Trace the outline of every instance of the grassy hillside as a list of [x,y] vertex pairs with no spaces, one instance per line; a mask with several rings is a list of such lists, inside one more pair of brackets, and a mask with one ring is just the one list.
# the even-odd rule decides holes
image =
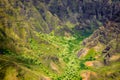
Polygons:
[[[109,0],[105,2],[100,0],[96,1],[86,0],[70,0],[40,0],[34,1],[36,0],[0,0],[0,80],[118,80],[120,79],[119,75],[120,73],[119,69],[120,67],[119,63],[120,59],[120,34],[119,36],[120,31],[119,24],[120,20],[119,15],[119,1],[113,1]],[[96,9],[95,5],[98,5],[98,9]],[[105,22],[110,19],[112,21]],[[105,14],[111,11],[108,15]],[[103,7],[103,5],[107,5]]]

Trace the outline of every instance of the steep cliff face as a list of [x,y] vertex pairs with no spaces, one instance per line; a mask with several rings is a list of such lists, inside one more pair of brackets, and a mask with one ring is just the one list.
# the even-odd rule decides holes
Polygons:
[[[0,31],[1,33],[0,48],[7,48],[12,50],[13,51],[18,47],[21,45],[28,45],[25,43],[27,43],[29,38],[35,38],[35,33],[33,32],[38,32],[49,33],[58,28],[60,26],[58,26],[60,22],[59,18],[57,16],[53,16],[51,12],[47,10],[46,6],[43,4],[39,2],[37,2],[37,4],[31,0],[26,1],[22,0],[1,0],[0,3]],[[43,8],[44,12],[40,12],[42,11]],[[44,18],[43,16],[44,13]]]
[[[49,9],[53,14],[57,14],[61,19],[67,19],[67,18],[71,20],[72,19],[74,21],[75,19],[80,21],[84,21],[81,19],[91,19],[95,18],[99,20],[103,20],[107,19],[106,20],[111,18],[112,16],[113,15],[118,11],[120,10],[117,8],[119,6],[118,2],[120,1],[106,0],[107,1],[101,0],[61,0],[57,1],[53,0],[49,0],[49,2],[47,2],[48,5],[49,3],[48,9],[49,7]],[[74,17],[72,18],[71,19],[70,17]],[[45,2],[46,3],[46,0]]]
[[100,26],[101,26],[107,21],[111,20],[113,16],[114,15],[120,11],[120,9],[117,7],[120,7],[119,2],[120,1],[112,0],[105,0],[107,1],[101,0],[58,0],[60,1],[53,0],[49,0],[47,3],[45,0],[45,2],[48,6],[48,8],[52,14],[54,14],[58,16],[62,21],[67,22],[65,21],[70,21],[70,22],[75,24],[75,27],[71,30],[75,32],[72,33],[76,32],[74,33],[78,32],[78,34],[88,33],[89,34],[91,33]]
[[113,53],[120,53],[120,49],[119,51],[120,47],[120,42],[119,44],[120,39],[120,35],[118,34],[120,34],[120,30],[119,26],[120,24],[119,23],[108,21],[110,22],[106,23],[105,28],[104,26],[100,27],[97,31],[94,32],[92,36],[84,41],[83,44],[84,44],[88,47],[91,48],[97,46],[99,43],[105,46],[106,46],[104,50],[102,52],[105,57],[108,57],[109,55],[109,57],[113,55],[115,54]]
[[111,19],[114,14],[119,11],[118,7],[120,7],[119,2],[120,1],[108,0],[104,1],[106,0],[60,0],[58,1],[54,0],[50,0],[48,4],[49,4],[48,9],[54,14],[58,15],[61,18],[59,19],[66,21],[64,20],[68,20],[72,22],[73,23],[80,22],[80,24],[90,24],[90,22],[94,21],[95,23],[97,19],[97,21],[105,22],[107,20]]
[[[118,69],[119,69],[120,65],[119,66],[120,56],[120,17],[119,13],[116,13],[111,20],[113,21],[109,21],[105,23],[107,24],[103,24],[105,25],[98,28],[100,29],[98,29],[89,37],[83,41],[83,45],[84,45],[89,49],[87,53],[86,51],[86,55],[89,54],[89,50],[93,49],[96,50],[91,53],[92,54],[96,53],[96,55],[97,56],[91,57],[96,59],[94,60],[99,62],[97,63],[93,61],[94,62],[89,62],[89,64],[90,64],[95,67],[97,64],[97,67],[102,67],[97,69],[99,71],[95,71],[97,75],[100,79],[101,80],[101,79],[105,79],[114,80],[112,79],[118,80],[120,78],[119,75],[120,73]],[[90,80],[94,79],[95,77],[95,75],[92,75],[90,78]],[[87,66],[89,66],[91,65],[88,65],[88,61],[87,64],[86,62]],[[79,54],[81,52],[80,50]],[[99,80],[98,78],[97,80]],[[97,54],[98,53],[100,54]]]

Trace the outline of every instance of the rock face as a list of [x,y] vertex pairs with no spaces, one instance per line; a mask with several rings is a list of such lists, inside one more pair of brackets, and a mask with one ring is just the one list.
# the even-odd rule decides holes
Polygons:
[[[91,37],[85,40],[84,40],[83,44],[90,48],[95,46],[99,43],[105,45],[106,45],[106,47],[102,52],[105,58],[107,58],[108,59],[111,55],[115,53],[119,53],[120,52],[119,48],[120,50],[120,42],[119,44],[120,40],[120,34],[119,36],[120,32],[120,23],[115,21],[111,21],[107,22],[104,26],[101,27],[92,34]],[[106,59],[105,60],[105,65],[106,63]],[[119,18],[120,16],[116,17]]]
[[[58,0],[60,1],[53,0],[49,0],[49,2],[47,2],[45,1],[46,4],[49,5],[48,8],[52,14],[54,14],[58,16],[62,21],[66,21],[68,20],[72,23],[79,23],[72,29],[76,32],[78,32],[78,34],[81,34],[85,32],[88,32],[89,35],[91,31],[97,28],[103,24],[107,21],[112,19],[113,15],[117,14],[115,13],[120,13],[117,11],[120,11],[120,3],[119,1],[109,0],[103,1],[105,0]],[[80,32],[82,33],[79,33]]]
[[[98,29],[88,38],[83,41],[83,45],[84,45],[90,49],[97,46],[99,44],[103,45],[104,47],[102,51],[100,56],[96,59],[100,58],[99,59],[102,57],[103,58],[102,61],[105,66],[110,67],[114,66],[113,68],[109,68],[112,70],[108,70],[110,69],[104,71],[104,74],[101,75],[102,71],[102,69],[101,67],[97,73],[100,75],[98,75],[99,79],[101,76],[101,79],[111,79],[109,80],[115,79],[115,80],[119,79],[119,76],[120,72],[115,70],[119,69],[117,68],[120,66],[116,64],[119,63],[120,58],[118,57],[120,57],[119,52],[120,54],[120,17],[119,13],[117,13],[110,19],[112,20],[107,22],[103,25],[105,26],[98,27],[100,28]],[[94,79],[96,77],[92,78],[93,77],[92,75],[90,80]]]
[[99,20],[107,20],[111,18],[112,18],[113,15],[118,11],[120,10],[116,7],[120,7],[119,2],[117,1],[109,0],[103,1],[105,0],[61,0],[57,1],[53,0],[49,0],[49,3],[46,4],[50,4],[49,9],[53,14],[57,14],[61,19],[69,18],[74,20],[72,21],[75,21],[75,19],[79,21],[83,21],[83,19],[91,19],[95,18]]

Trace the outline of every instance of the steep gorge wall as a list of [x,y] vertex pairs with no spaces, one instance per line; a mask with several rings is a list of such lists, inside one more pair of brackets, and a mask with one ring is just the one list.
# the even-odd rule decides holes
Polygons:
[[[31,0],[0,0],[0,45],[1,43],[0,48],[7,49],[7,48],[13,50],[11,51],[15,51],[18,46],[18,49],[21,45],[21,47],[27,45],[28,40],[29,38],[33,38],[37,39],[34,32],[50,33],[53,30],[58,29],[56,28],[60,26],[58,26],[60,22],[59,18],[57,16],[53,16],[52,14],[46,7],[43,3],[37,2],[37,4]],[[44,13],[42,12],[41,14],[41,9],[44,9]],[[43,16],[44,14],[44,18]]]

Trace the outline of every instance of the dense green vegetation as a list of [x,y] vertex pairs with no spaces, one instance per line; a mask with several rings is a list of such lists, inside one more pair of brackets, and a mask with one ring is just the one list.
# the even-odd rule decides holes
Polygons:
[[[11,56],[13,60],[14,59],[15,59],[14,61],[22,66],[26,66],[28,68],[32,70],[36,70],[37,67],[38,69],[37,68],[38,73],[40,71],[51,78],[57,80],[66,80],[75,79],[73,80],[79,79],[81,80],[82,78],[80,76],[80,70],[85,69],[87,69],[82,60],[80,61],[78,57],[77,56],[77,51],[78,51],[82,48],[81,41],[87,36],[82,36],[78,38],[74,37],[63,37],[55,36],[50,34],[34,33],[42,40],[40,41],[45,41],[45,43],[41,43],[38,41],[34,39],[29,39],[29,42],[30,48],[32,51],[31,53],[27,54],[18,55],[16,54],[10,55],[13,53],[9,51],[8,50],[4,50],[5,55],[7,56]],[[49,65],[51,61],[55,63],[55,64],[59,64],[58,67],[63,71],[59,74],[58,74],[55,72],[51,71],[51,67]],[[48,55],[48,59],[47,62],[44,62],[45,59],[42,60],[42,58],[47,57]],[[63,66],[59,65],[62,63],[59,60],[60,58],[65,65]],[[49,59],[50,58],[52,59]]]
[[[76,80],[77,79],[81,79],[80,74],[79,75],[80,70],[85,68],[85,66],[82,62],[81,60],[81,63],[77,56],[77,54],[76,54],[78,50],[82,48],[81,42],[85,37],[86,36],[82,36],[78,38],[72,37],[66,38],[68,37],[57,37],[53,35],[45,34],[44,35],[40,33],[41,34],[37,34],[40,38],[41,36],[43,40],[45,40],[49,41],[49,44],[60,46],[62,46],[56,49],[59,51],[61,51],[56,54],[55,55],[60,58],[64,61],[66,65],[64,69],[64,70],[61,75],[52,76],[52,75],[50,72],[49,75],[51,75],[51,79],[52,78],[56,80],[65,80],[69,79],[68,80],[72,79]],[[41,46],[35,43],[35,40],[31,39],[30,42],[31,45],[33,50],[39,51],[36,49],[42,50],[40,49],[43,47],[44,48],[46,47]],[[56,51],[55,49],[51,50],[55,52]],[[40,48],[38,48],[39,46],[40,46]],[[50,46],[49,48],[51,48]],[[50,49],[49,50],[50,52]]]

